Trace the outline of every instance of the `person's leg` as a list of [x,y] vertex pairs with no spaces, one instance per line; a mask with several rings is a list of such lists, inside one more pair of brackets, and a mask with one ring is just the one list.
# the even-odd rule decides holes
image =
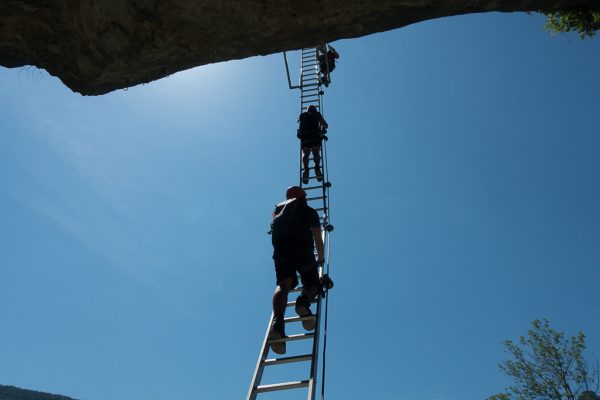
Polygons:
[[290,290],[292,285],[293,279],[291,278],[286,278],[279,282],[276,288],[272,298],[273,312],[275,316],[284,315],[287,304],[288,296]]
[[317,295],[319,291],[319,285],[317,284],[312,284],[310,285],[305,285],[303,288],[301,297],[302,296],[306,297],[307,299],[311,301],[316,298]]
[[[297,285],[297,278],[295,270],[291,265],[284,263],[276,263],[277,285],[272,299],[273,313],[273,319],[269,334],[269,339],[280,339],[286,337],[285,330],[284,314],[287,304],[288,295],[290,290]],[[286,344],[284,340],[279,342],[271,343],[271,349],[278,354],[285,354],[286,350]]]
[[[320,283],[316,264],[312,263],[299,268],[299,270],[303,286],[302,294],[296,299],[296,305],[295,309],[297,314],[302,317],[312,316],[312,312],[309,307],[311,303],[319,293],[319,287]],[[304,329],[309,330],[313,330],[315,327],[316,319],[310,319],[302,322]]]
[[312,152],[314,160],[315,168],[315,174],[317,177],[317,181],[322,181],[322,174],[320,168],[320,146],[318,145],[313,145],[312,148]]
[[303,167],[304,169],[302,179],[304,184],[308,184],[309,174],[309,161],[311,149],[309,146],[305,146],[301,148],[303,149],[302,150],[303,158],[302,156]]

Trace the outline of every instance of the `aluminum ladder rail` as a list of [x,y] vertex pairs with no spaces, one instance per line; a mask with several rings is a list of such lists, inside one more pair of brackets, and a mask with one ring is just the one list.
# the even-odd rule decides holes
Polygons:
[[[321,322],[322,296],[318,295],[312,303],[317,305],[313,316],[305,317],[292,316],[284,319],[285,324],[295,323],[310,319],[315,319],[315,330],[299,334],[290,335],[280,339],[269,339],[268,336],[274,315],[271,314],[249,390],[246,399],[255,400],[260,393],[290,390],[288,389],[308,388],[307,400],[315,400],[318,369],[319,341],[322,329]],[[329,189],[331,185],[328,179],[325,140],[321,148],[322,171],[323,181],[313,185],[302,187],[307,193],[307,201],[319,214],[325,253],[325,265],[329,264],[329,235],[333,229],[329,222]],[[299,85],[295,86],[290,85],[291,89],[299,88],[301,92],[301,113],[310,105],[314,105],[320,112],[322,108],[322,93],[319,77],[319,67],[316,48],[302,49],[302,59]],[[272,384],[261,384],[264,371],[266,367],[305,361],[310,361],[310,367],[308,379]],[[302,354],[276,358],[269,358],[270,343],[298,341],[299,340],[312,340],[312,352],[308,354]],[[301,178],[303,172],[302,155],[300,151],[300,186],[302,186]],[[309,182],[316,179],[313,166]],[[295,301],[288,301],[287,307],[295,307]],[[289,293],[299,293],[303,288],[296,288]],[[323,276],[323,267],[319,267],[319,276]]]

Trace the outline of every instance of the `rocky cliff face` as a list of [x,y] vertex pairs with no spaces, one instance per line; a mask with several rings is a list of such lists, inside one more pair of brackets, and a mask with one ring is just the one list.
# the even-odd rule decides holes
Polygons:
[[72,90],[87,95],[96,95],[154,80],[185,69],[205,64],[301,48],[339,39],[356,37],[401,27],[423,20],[466,13],[494,11],[525,11],[591,4],[598,0],[388,0],[366,1],[344,0],[58,0],[1,0],[0,5],[0,65],[8,67],[31,65],[41,68],[58,77]]

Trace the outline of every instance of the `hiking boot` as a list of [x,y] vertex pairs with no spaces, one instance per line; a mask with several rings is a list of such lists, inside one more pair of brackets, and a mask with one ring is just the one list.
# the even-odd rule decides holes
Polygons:
[[[302,294],[296,300],[295,310],[297,314],[301,317],[313,316],[313,314],[310,309],[310,300]],[[309,331],[315,329],[316,319],[312,317],[312,319],[302,321],[302,325],[304,329]]]
[[309,180],[309,170],[307,169],[305,169],[303,173],[302,179],[302,183],[304,184],[308,184]]
[[[268,339],[281,339],[286,337],[285,333],[284,320],[283,316],[275,316],[269,332]],[[275,343],[271,343],[271,348],[275,353],[280,354],[286,354],[286,342],[277,342]]]
[[319,182],[323,181],[323,177],[319,166],[315,166],[315,174],[318,182]]

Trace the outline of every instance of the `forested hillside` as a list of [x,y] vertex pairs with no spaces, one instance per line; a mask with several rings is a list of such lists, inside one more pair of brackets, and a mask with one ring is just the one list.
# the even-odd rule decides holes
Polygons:
[[73,400],[75,399],[65,396],[47,393],[31,390],[23,389],[12,386],[0,385],[0,400]]

